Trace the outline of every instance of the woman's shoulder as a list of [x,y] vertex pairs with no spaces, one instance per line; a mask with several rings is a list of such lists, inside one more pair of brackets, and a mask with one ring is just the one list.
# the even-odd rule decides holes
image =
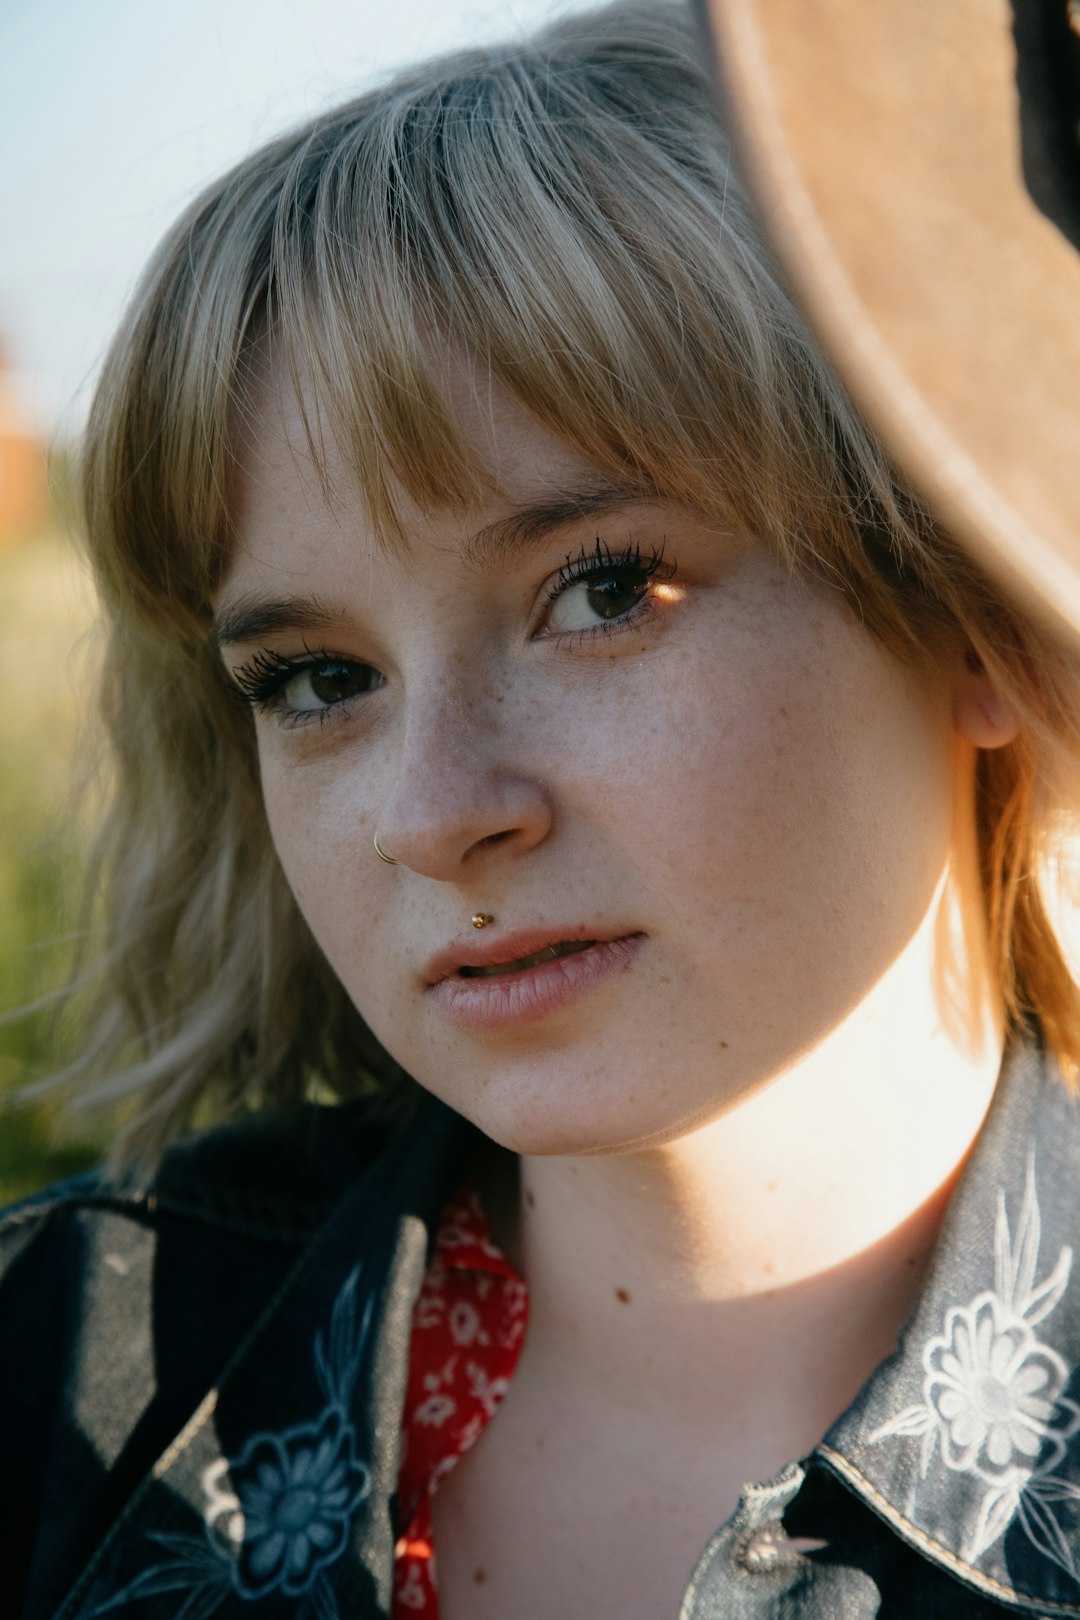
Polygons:
[[116,1217],[155,1227],[174,1220],[211,1225],[258,1241],[291,1243],[310,1234],[349,1187],[375,1164],[398,1135],[408,1135],[409,1125],[393,1125],[361,1104],[330,1107],[309,1104],[286,1114],[256,1112],[210,1129],[194,1132],[169,1147],[151,1172],[111,1171],[105,1164],[45,1187],[0,1210],[0,1255],[10,1256],[46,1228],[92,1224]]
[[[0,1212],[0,1371],[17,1380],[33,1369],[36,1388],[46,1388],[50,1370],[64,1387],[107,1385],[126,1359],[109,1344],[138,1346],[140,1359],[157,1358],[164,1388],[184,1363],[206,1377],[274,1292],[349,1188],[360,1183],[386,1151],[387,1128],[353,1108],[309,1108],[285,1116],[253,1115],[193,1135],[169,1148],[151,1174],[112,1173],[105,1165],[41,1189]],[[131,1364],[124,1374],[133,1390],[142,1381]]]
[[[339,1107],[305,1107],[285,1116],[253,1115],[191,1136],[168,1150],[151,1176],[112,1175],[104,1166],[42,1189],[0,1213],[0,1376],[20,1384],[31,1375],[37,1390],[87,1391],[80,1416],[114,1404],[107,1387],[119,1379],[114,1399],[125,1412],[138,1411],[145,1368],[152,1368],[158,1407],[164,1399],[194,1400],[270,1303],[345,1200],[384,1213],[415,1207],[414,1190],[434,1152],[452,1163],[458,1156],[455,1118],[439,1105],[421,1109],[411,1122],[391,1124],[358,1104]],[[350,1230],[358,1261],[381,1244],[380,1220],[360,1217]]]
[[[0,1477],[0,1555],[7,1589],[19,1594],[13,1613],[53,1614],[124,1510],[224,1379],[269,1423],[261,1379],[273,1390],[298,1384],[336,1278],[323,1250],[344,1222],[350,1262],[375,1276],[390,1242],[389,1227],[422,1215],[421,1194],[434,1204],[441,1175],[452,1175],[470,1138],[442,1105],[422,1108],[410,1123],[391,1127],[352,1105],[336,1109],[306,1109],[286,1118],[252,1117],[192,1137],[169,1151],[145,1183],[95,1170],[39,1191],[0,1215],[0,1386],[14,1393],[5,1422]],[[247,1352],[283,1314],[299,1349],[252,1361]]]

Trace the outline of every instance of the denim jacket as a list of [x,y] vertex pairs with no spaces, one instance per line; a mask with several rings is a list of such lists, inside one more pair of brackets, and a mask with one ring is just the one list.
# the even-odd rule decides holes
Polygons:
[[[0,1217],[0,1386],[6,1392],[0,1486],[0,1615],[44,1620],[373,1620],[390,1612],[394,1535],[393,1498],[412,1309],[441,1207],[456,1185],[476,1136],[455,1114],[432,1102],[403,1134],[375,1133],[356,1109],[311,1110],[286,1126],[257,1122],[212,1133],[172,1151],[150,1187],[129,1190],[89,1174],[38,1195]],[[1080,1159],[1080,1111],[1034,1046],[1011,1054],[988,1121],[951,1203],[921,1296],[898,1344],[812,1453],[769,1482],[750,1484],[689,1575],[679,1620],[984,1620],[1008,1614],[1080,1617],[1080,1276],[1072,1277]]]

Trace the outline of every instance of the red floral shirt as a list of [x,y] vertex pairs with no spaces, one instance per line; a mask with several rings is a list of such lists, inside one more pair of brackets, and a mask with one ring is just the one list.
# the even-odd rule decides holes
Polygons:
[[444,1210],[431,1261],[414,1311],[398,1485],[398,1539],[395,1551],[394,1620],[438,1620],[439,1611],[432,1536],[431,1498],[439,1483],[480,1436],[506,1392],[522,1347],[528,1312],[526,1285],[492,1242],[476,1191],[465,1187]]

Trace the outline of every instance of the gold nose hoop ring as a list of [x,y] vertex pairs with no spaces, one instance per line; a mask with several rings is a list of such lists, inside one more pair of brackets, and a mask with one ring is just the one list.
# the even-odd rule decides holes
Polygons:
[[[398,865],[399,861],[383,849],[379,842],[378,835],[376,832],[373,836],[373,843],[376,855],[385,863],[391,865]],[[471,920],[472,926],[477,929],[483,929],[496,921],[492,914],[477,912],[472,915]]]
[[[378,835],[376,832],[373,836],[373,843],[376,855],[387,864],[395,866],[399,864],[398,860],[383,849],[379,842]],[[478,912],[473,914],[471,918],[472,926],[477,929],[482,929],[496,921],[492,914]]]
[[380,845],[377,832],[373,836],[373,842],[375,851],[380,860],[390,865],[395,865],[399,864],[398,860],[394,857],[386,852]]

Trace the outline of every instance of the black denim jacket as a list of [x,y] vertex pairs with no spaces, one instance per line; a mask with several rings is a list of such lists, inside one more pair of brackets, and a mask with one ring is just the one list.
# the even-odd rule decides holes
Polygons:
[[[0,1217],[0,1497],[0,1615],[35,1620],[369,1620],[389,1614],[393,1563],[393,1497],[411,1315],[435,1224],[476,1138],[460,1119],[433,1102],[404,1135],[380,1138],[353,1109],[312,1110],[287,1126],[253,1124],[214,1133],[172,1152],[150,1188],[126,1191],[90,1174],[37,1196]],[[977,1620],[1010,1613],[1080,1616],[1080,1276],[1072,1278],[1080,1140],[1080,1111],[1034,1049],[1011,1056],[989,1120],[952,1203],[920,1300],[900,1343],[813,1452],[769,1483],[750,1485],[689,1576],[680,1620]]]

